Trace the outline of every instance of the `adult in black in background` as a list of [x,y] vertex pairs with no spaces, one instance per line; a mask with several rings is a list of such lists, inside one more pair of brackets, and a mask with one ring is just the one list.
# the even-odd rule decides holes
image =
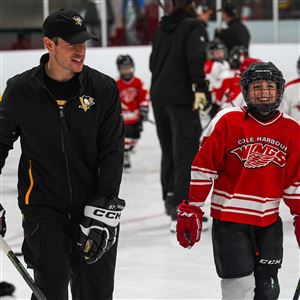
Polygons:
[[223,21],[227,24],[228,28],[219,30],[217,29],[215,33],[215,37],[221,40],[225,44],[227,48],[229,53],[231,49],[235,46],[243,46],[248,49],[250,41],[250,34],[247,28],[241,21],[238,15],[237,16],[237,11],[236,7],[231,4],[227,4],[219,11],[223,11],[222,12]]
[[208,109],[209,103],[209,97],[203,69],[206,56],[206,31],[202,23],[198,20],[192,0],[173,0],[174,8],[172,13],[163,17],[153,43],[153,47],[150,59],[150,69],[152,73],[152,77],[150,93],[158,136],[162,152],[161,171],[161,180],[163,196],[166,208],[166,213],[171,216],[171,231],[175,230],[177,214],[177,207],[180,202],[188,197],[191,163],[198,150],[201,128],[198,109]]

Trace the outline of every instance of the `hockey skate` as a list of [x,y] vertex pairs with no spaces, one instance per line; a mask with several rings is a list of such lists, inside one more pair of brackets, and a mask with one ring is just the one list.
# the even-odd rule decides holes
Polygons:
[[171,222],[170,227],[169,229],[171,233],[176,233],[177,218],[178,208],[177,206],[170,208],[170,211],[169,211],[171,218]]
[[209,228],[209,221],[208,217],[203,216],[202,221],[202,231],[207,231]]
[[129,151],[125,151],[124,154],[124,160],[123,164],[124,170],[129,170],[131,167],[130,156]]
[[174,192],[168,192],[167,191],[166,196],[164,200],[165,204],[165,213],[169,216],[171,215],[172,205],[173,202],[174,204]]
[[170,230],[171,233],[176,233],[176,229],[177,221],[176,220],[172,220],[170,226],[169,230]]

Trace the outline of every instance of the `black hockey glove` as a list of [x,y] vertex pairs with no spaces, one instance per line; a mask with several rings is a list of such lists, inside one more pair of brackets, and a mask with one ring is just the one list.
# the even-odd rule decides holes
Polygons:
[[107,251],[114,245],[117,237],[118,226],[121,216],[121,212],[125,206],[125,201],[116,197],[111,199],[104,197],[99,197],[86,206],[84,210],[84,217],[82,223],[80,226],[81,229],[79,246],[83,252],[86,262],[89,264],[95,263]]
[[149,120],[148,119],[149,108],[146,106],[143,105],[139,107],[139,111],[142,122],[143,121]]
[[0,205],[0,234],[3,238],[5,235],[6,231],[7,227],[6,229],[5,215],[5,211],[1,204]]

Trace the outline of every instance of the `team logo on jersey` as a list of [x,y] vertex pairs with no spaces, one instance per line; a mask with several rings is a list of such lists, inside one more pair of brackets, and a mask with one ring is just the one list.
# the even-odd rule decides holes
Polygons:
[[74,21],[76,26],[77,25],[82,26],[82,22],[83,22],[82,18],[79,16],[75,16],[72,18]]
[[79,97],[79,98],[81,105],[80,104],[79,108],[82,108],[85,112],[90,109],[90,107],[94,105],[95,104],[94,99],[95,98],[91,98],[93,97],[82,95],[84,96]]
[[133,87],[128,87],[128,88],[123,90],[120,92],[120,96],[122,100],[122,102],[129,103],[133,101],[137,97],[138,93],[137,94],[137,89]]
[[274,163],[280,167],[284,167],[286,164],[286,153],[282,151],[276,147],[268,144],[258,143],[252,143],[248,144],[245,144],[230,151],[230,152],[238,157],[243,164],[245,168],[251,168],[249,169],[257,168],[267,167],[270,163]]

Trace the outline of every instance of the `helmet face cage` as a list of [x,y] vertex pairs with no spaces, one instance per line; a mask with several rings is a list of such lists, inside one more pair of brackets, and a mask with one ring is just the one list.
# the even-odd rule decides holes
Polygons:
[[234,46],[231,50],[229,54],[228,62],[229,62],[231,69],[239,69],[241,64],[245,59],[246,58],[249,56],[248,51],[244,46]]
[[300,75],[300,55],[297,62],[297,70],[299,77]]
[[[283,94],[285,81],[283,77],[282,73],[273,63],[269,62],[267,63],[253,64],[241,74],[241,83],[242,93],[248,108],[250,112],[255,112],[259,114],[264,116],[268,115],[273,114],[275,110],[279,107]],[[268,94],[270,101],[264,101],[264,103],[254,103],[253,98],[251,103],[250,88],[251,84],[255,82],[260,82],[260,92],[264,93],[262,81],[271,82],[276,83],[276,94],[274,102],[271,95],[273,90],[270,87],[266,88],[270,91],[264,95],[265,98]],[[257,85],[256,88],[257,91]]]

